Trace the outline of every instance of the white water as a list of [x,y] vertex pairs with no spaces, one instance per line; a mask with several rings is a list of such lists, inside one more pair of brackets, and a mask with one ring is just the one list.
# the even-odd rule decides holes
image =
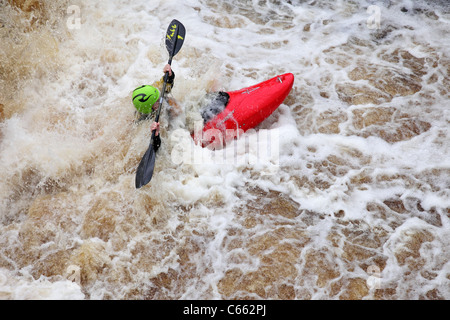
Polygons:
[[[0,299],[220,299],[241,298],[276,299],[450,299],[449,229],[450,192],[449,129],[449,8],[444,2],[380,1],[289,1],[123,1],[42,4],[42,13],[17,13],[4,3],[0,19],[2,43],[1,58],[0,209]],[[194,146],[189,132],[198,116],[198,102],[207,91],[239,89],[286,72],[296,75],[293,90],[283,105],[254,131],[236,142],[238,151],[231,163],[222,161],[222,153]],[[171,65],[177,74],[172,95],[185,109],[177,118],[161,115],[163,145],[158,153],[155,174],[149,185],[137,191],[134,187],[135,170],[149,143],[149,123],[135,124],[130,95],[134,88],[159,79],[168,57],[163,41],[166,28],[174,17],[186,26],[186,41]],[[263,131],[279,138],[279,153],[266,161],[256,161],[259,146],[251,142]],[[176,157],[184,147],[196,159]],[[27,28],[32,15],[46,19]]]

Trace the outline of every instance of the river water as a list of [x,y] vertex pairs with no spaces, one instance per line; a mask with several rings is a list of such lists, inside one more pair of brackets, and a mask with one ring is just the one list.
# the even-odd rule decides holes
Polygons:
[[[446,1],[350,1],[201,0],[29,1],[0,1],[0,299],[450,299],[450,120],[449,103],[450,79],[450,7]],[[281,106],[255,129],[218,151],[194,145],[189,133],[198,118],[201,98],[210,90],[236,90],[288,72],[295,74],[294,88]],[[171,96],[183,107],[183,113],[173,116],[167,106],[161,117],[163,144],[158,152],[154,177],[148,185],[136,191],[134,183],[136,169],[150,139],[149,121],[136,123],[130,94],[134,88],[158,80],[169,57],[164,45],[164,35],[173,18],[184,23],[187,38],[171,64],[177,76]],[[271,153],[263,155],[267,138],[271,141]]]

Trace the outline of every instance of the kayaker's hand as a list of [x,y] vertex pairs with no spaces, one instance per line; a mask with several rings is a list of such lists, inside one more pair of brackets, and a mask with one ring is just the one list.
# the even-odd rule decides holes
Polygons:
[[159,122],[153,122],[150,127],[151,131],[154,132],[152,131],[156,130],[155,136],[158,136],[159,134],[160,129],[160,125]]
[[171,66],[170,64],[166,64],[163,70],[164,73],[168,72],[170,77],[171,75],[172,77],[172,71]]

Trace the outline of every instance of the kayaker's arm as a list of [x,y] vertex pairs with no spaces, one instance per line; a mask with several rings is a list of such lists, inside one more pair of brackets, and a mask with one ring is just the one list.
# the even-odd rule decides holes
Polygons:
[[157,153],[157,151],[159,148],[161,144],[161,139],[159,135],[158,135],[154,137],[153,145],[155,153],[156,151]]
[[[169,74],[166,87],[166,93],[170,93],[172,89],[174,84],[175,74],[171,68],[171,65],[169,64],[165,64],[167,65],[163,68],[163,72],[165,73],[168,72]],[[163,84],[164,81],[164,77],[161,80]]]
[[[169,72],[169,74],[168,81],[167,81],[165,93],[167,94],[171,92],[172,89],[174,84],[175,74],[173,71],[170,67],[170,65],[166,65],[163,70],[164,74],[167,72]],[[162,88],[164,83],[164,76],[162,76],[160,80],[153,83],[152,86],[159,88]]]
[[160,132],[160,124],[156,122],[153,122],[150,127],[151,131],[156,131],[155,134],[154,140],[153,141],[153,145],[155,152],[157,151],[161,144],[161,139],[159,134]]

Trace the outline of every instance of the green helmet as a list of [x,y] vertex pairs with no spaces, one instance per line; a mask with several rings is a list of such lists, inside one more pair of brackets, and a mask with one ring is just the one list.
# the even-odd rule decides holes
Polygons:
[[159,99],[160,93],[158,89],[152,86],[148,85],[144,85],[137,88],[133,91],[132,100],[135,107],[138,111],[144,114],[148,114],[152,112],[152,107],[157,100]]

